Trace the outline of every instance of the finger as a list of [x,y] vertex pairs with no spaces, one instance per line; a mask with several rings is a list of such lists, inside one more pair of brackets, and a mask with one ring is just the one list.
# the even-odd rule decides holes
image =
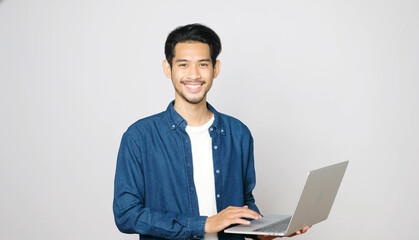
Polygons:
[[242,207],[229,207],[225,209],[240,211],[238,210],[241,210],[250,211],[255,213],[258,214],[257,212],[249,208],[250,207],[246,205]]
[[235,212],[231,214],[232,217],[237,218],[245,218],[258,219],[263,218],[260,215],[254,212],[242,211],[237,211],[239,212]]
[[246,208],[242,209],[242,211],[243,211],[256,215],[254,216],[262,217],[259,213],[253,210]]
[[248,214],[252,214],[256,216],[259,215],[259,214],[249,209],[248,209],[241,207],[230,207],[232,208],[225,209],[221,212],[226,215],[233,215]]
[[252,213],[252,214],[260,216],[260,214],[255,211],[250,209],[246,206],[242,207],[229,207],[223,210],[223,211],[228,212],[245,212]]
[[257,212],[253,210],[248,208],[248,206],[245,206],[241,207],[233,207],[229,209],[232,211],[242,211],[251,212],[258,215],[260,214],[258,213]]
[[247,225],[251,224],[251,222],[247,220],[239,218],[233,218],[235,219],[230,219],[229,223],[230,221],[229,225],[234,224],[242,224]]
[[256,219],[263,217],[260,214],[253,210],[242,207],[243,208],[232,208],[226,211],[227,214],[232,214],[237,216],[238,215],[243,215],[243,217],[248,217]]
[[302,233],[304,233],[308,231],[310,227],[308,226],[307,226],[302,229]]

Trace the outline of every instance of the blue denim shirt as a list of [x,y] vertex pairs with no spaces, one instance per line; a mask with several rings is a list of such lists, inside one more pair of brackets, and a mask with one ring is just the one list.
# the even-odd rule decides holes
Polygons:
[[[191,145],[189,137],[185,130],[187,123],[174,109],[174,101],[169,104],[166,111],[140,120],[133,124],[123,135],[118,155],[116,171],[113,208],[116,225],[123,233],[139,233],[141,239],[202,239],[204,235],[205,224],[207,216],[201,216],[199,212],[198,201],[194,186]],[[213,124],[208,130],[212,140],[215,184],[217,211],[219,212],[229,206],[246,206],[258,212],[252,192],[255,185],[255,177],[253,147],[253,139],[249,130],[245,125],[235,118],[217,112],[211,105],[207,104],[208,108],[213,112],[215,118]],[[243,239],[242,235],[231,235],[219,232],[219,239]]]

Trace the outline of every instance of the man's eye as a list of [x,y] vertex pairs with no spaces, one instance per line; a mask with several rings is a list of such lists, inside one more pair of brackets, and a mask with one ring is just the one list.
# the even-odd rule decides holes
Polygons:
[[206,63],[201,63],[200,65],[203,67],[207,67],[209,65]]
[[179,64],[180,67],[186,67],[188,65],[186,64]]

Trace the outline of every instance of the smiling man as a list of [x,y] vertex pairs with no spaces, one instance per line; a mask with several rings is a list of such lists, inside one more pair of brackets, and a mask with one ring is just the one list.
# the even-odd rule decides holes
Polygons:
[[214,65],[212,64],[209,45],[201,42],[183,42],[176,44],[174,52],[178,54],[174,56],[171,64],[167,59],[163,63],[164,70],[167,77],[172,79],[176,92],[175,99],[183,100],[190,104],[206,104],[204,100],[208,91],[209,91],[212,85],[213,79],[217,77],[220,67],[220,62],[217,60]]
[[[175,100],[161,113],[142,119],[131,125],[123,135],[118,156],[115,180],[114,202],[113,207],[116,225],[122,232],[140,234],[140,239],[244,239],[242,235],[229,235],[221,231],[232,224],[251,224],[247,219],[257,219],[261,218],[252,193],[255,183],[255,175],[253,153],[253,139],[249,130],[243,123],[234,118],[216,111],[206,100],[207,94],[220,71],[221,63],[217,58],[221,50],[221,42],[216,33],[208,27],[198,24],[192,24],[177,28],[169,34],[165,46],[166,58],[163,62],[163,69],[167,77],[172,80],[175,91]],[[270,237],[258,236],[262,239],[270,239]]]

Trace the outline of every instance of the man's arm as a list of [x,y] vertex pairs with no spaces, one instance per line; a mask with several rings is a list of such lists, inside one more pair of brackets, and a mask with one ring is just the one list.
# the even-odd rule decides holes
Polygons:
[[206,217],[202,216],[187,215],[179,213],[164,212],[144,206],[144,195],[145,189],[143,172],[139,159],[141,155],[139,146],[130,136],[129,134],[125,133],[122,139],[118,155],[115,179],[114,200],[113,208],[116,225],[121,232],[128,233],[138,233],[142,235],[148,235],[161,238],[179,238],[183,237],[192,238],[203,238],[205,226]]
[[253,138],[250,134],[248,152],[244,154],[245,159],[247,159],[247,164],[244,166],[246,166],[244,170],[245,178],[244,187],[243,185],[244,191],[244,204],[250,208],[248,209],[251,209],[259,213],[261,213],[260,212],[255,203],[255,200],[253,194],[253,189],[255,188],[256,184],[256,176],[254,162],[254,143]]

